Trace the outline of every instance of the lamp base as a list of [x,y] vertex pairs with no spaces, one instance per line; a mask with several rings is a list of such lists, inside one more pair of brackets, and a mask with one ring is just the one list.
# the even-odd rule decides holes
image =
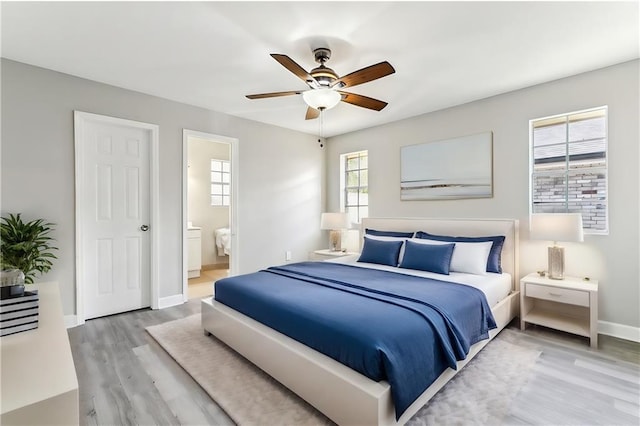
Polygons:
[[330,241],[330,245],[329,250],[332,251],[340,251],[342,250],[341,243],[341,231],[339,230],[331,230],[330,233],[329,237]]
[[553,279],[560,280],[564,280],[564,248],[559,246],[548,247],[548,278]]

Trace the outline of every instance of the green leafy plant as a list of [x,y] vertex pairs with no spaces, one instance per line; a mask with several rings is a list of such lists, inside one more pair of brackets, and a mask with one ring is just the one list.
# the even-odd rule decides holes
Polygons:
[[17,215],[11,214],[7,217],[2,217],[0,223],[0,264],[3,269],[19,269],[25,274],[25,283],[33,283],[37,272],[43,274],[49,271],[53,265],[52,260],[58,258],[51,252],[58,249],[50,244],[54,239],[49,236],[54,224],[45,222],[43,218],[24,223],[19,213]]

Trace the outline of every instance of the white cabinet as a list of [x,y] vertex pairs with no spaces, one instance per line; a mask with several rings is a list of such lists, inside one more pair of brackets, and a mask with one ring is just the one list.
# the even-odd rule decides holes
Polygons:
[[192,227],[187,229],[188,261],[188,278],[195,278],[200,276],[200,273],[202,261],[201,236],[201,228],[197,227]]
[[521,330],[525,329],[527,323],[536,324],[587,337],[590,339],[591,347],[597,348],[598,292],[598,281],[566,276],[564,280],[555,280],[540,276],[534,273],[526,276],[521,280]]
[[[39,291],[39,324],[37,329],[0,337],[0,373],[2,384],[2,390],[0,398],[0,425],[79,425],[79,402],[78,383],[68,336],[64,323],[61,301],[57,281],[32,285]],[[33,290],[30,284],[28,290]]]

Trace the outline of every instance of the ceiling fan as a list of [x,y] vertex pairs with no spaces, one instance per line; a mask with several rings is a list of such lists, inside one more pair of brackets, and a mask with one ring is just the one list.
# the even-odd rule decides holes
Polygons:
[[327,48],[318,48],[313,51],[315,59],[320,65],[308,72],[286,55],[280,54],[270,54],[273,58],[303,81],[309,86],[309,90],[300,90],[247,95],[248,99],[258,99],[302,94],[304,100],[308,107],[305,119],[314,119],[318,117],[321,111],[332,108],[341,101],[361,107],[379,111],[386,106],[387,102],[357,94],[341,91],[340,89],[351,87],[381,78],[394,73],[395,69],[386,61],[355,71],[342,77],[338,76],[335,71],[324,65],[331,58],[331,50]]

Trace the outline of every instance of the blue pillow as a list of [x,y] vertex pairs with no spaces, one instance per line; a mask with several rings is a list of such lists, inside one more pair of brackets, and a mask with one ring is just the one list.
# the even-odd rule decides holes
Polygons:
[[442,274],[449,275],[450,264],[454,249],[455,244],[427,244],[407,241],[404,256],[400,268],[414,269],[427,271]]
[[469,237],[455,237],[430,234],[425,232],[420,231],[416,233],[416,238],[429,239],[447,242],[484,242],[491,241],[493,242],[487,261],[487,267],[486,271],[489,272],[502,273],[501,260],[501,253],[505,240],[504,236]]
[[409,232],[387,231],[381,231],[367,228],[366,230],[365,228],[365,234],[367,234],[375,236],[384,236],[395,237],[408,238],[412,238],[414,234],[414,232]]
[[397,267],[399,254],[404,241],[387,241],[370,239],[365,237],[362,252],[358,260],[360,262],[372,263],[386,265]]

